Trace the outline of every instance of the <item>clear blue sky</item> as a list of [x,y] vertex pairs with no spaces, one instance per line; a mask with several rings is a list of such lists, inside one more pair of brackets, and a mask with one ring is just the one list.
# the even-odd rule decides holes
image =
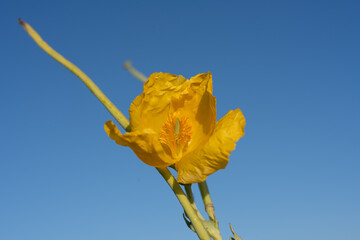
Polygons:
[[[78,79],[39,49],[17,23],[18,16],[31,24],[47,42],[86,72],[126,115],[131,101],[142,92],[141,83],[133,79],[121,66],[128,58],[147,75],[159,71],[180,74],[188,78],[199,73],[211,71],[214,79],[214,93],[217,98],[218,119],[231,109],[240,108],[247,119],[246,134],[238,143],[227,168],[212,175],[208,180],[224,240],[230,237],[229,221],[244,240],[338,240],[360,239],[360,139],[360,45],[360,5],[358,1],[221,1],[90,1],[14,1],[6,0],[1,3],[0,18],[1,35],[0,42],[0,200],[0,239],[11,240],[184,239],[196,239],[196,235],[187,228],[182,218],[182,210],[173,194],[157,172],[137,159],[131,150],[117,145],[106,136],[103,127],[104,122],[113,118]],[[195,187],[199,209],[203,209]]]

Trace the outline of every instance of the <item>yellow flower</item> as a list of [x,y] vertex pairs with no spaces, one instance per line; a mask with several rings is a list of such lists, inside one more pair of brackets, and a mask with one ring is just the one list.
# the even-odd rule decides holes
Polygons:
[[144,85],[143,93],[136,98],[132,103],[129,111],[131,131],[122,135],[112,121],[105,122],[105,130],[110,138],[115,140],[117,144],[130,147],[143,162],[154,167],[166,167],[174,164],[178,172],[177,181],[184,184],[202,182],[211,174],[226,167],[230,153],[235,147],[235,142],[244,135],[245,119],[242,113],[239,109],[229,111],[223,118],[216,122],[216,100],[212,93],[212,78],[211,73],[199,74],[189,80],[181,76],[164,73],[153,73]]

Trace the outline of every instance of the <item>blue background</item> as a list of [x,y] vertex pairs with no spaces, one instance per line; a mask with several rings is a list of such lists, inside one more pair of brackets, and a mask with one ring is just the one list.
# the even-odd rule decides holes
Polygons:
[[[303,240],[334,239],[351,240],[360,238],[360,162],[360,112],[360,60],[359,1],[182,1],[12,1],[6,0],[1,3],[0,18],[1,35],[0,42],[0,198],[0,240],[153,239],[196,239],[196,235],[187,228],[182,218],[182,209],[171,191],[156,170],[137,159],[130,149],[118,146],[105,135],[103,124],[112,117],[80,81],[62,66],[41,51],[17,23],[18,16],[31,24],[49,44],[89,75],[112,101],[126,114],[133,99],[142,92],[142,85],[121,67],[128,58],[146,75],[159,71],[182,75],[188,78],[202,72],[212,71],[219,119],[231,109],[240,108],[247,119],[246,134],[238,143],[226,169],[220,171],[207,178],[224,240],[230,237],[229,221],[244,240]],[[204,210],[195,186],[198,208]]]

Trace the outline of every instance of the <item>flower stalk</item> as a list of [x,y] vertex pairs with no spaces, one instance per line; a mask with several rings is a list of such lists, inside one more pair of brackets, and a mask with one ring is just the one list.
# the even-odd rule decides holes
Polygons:
[[190,184],[185,184],[184,186],[187,197],[192,207],[198,216],[202,221],[206,221],[205,220],[198,209],[195,203],[195,201],[192,191],[191,187],[193,186]]
[[205,207],[205,211],[206,211],[211,221],[216,221],[214,206],[209,192],[208,186],[206,182],[207,181],[205,181],[198,184],[201,194]]
[[[20,19],[18,19],[19,22],[24,29],[37,44],[43,50],[57,61],[64,66],[79,78],[100,101],[113,116],[117,121],[121,125],[125,131],[130,132],[130,124],[128,120],[116,106],[110,101],[90,78],[76,66],[72,63],[66,59],[47,44],[33,28],[28,24]],[[183,208],[194,227],[196,232],[198,236],[201,240],[210,240],[210,236],[203,225],[200,219],[194,210],[185,194],[179,184],[168,169],[169,168],[156,168],[168,184],[173,191]]]
[[172,190],[183,207],[185,211],[186,214],[191,221],[200,240],[210,240],[210,237],[207,231],[204,227],[200,219],[193,208],[190,202],[183,191],[179,184],[176,180],[171,173],[168,168],[156,168],[166,181]]
[[146,82],[148,78],[143,74],[139,71],[133,67],[130,61],[126,61],[123,66],[123,67],[131,73],[135,78],[144,83],[145,82]]

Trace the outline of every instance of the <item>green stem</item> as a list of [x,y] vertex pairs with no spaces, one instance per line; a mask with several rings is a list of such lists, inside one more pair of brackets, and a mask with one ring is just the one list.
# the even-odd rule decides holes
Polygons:
[[128,70],[133,76],[142,82],[146,82],[147,81],[147,77],[140,72],[132,66],[131,62],[130,61],[126,61],[123,66],[124,66],[124,68]]
[[190,184],[186,184],[184,185],[186,194],[189,201],[192,207],[196,213],[199,218],[203,221],[205,221],[205,220],[199,211],[195,203],[193,195],[191,188],[192,185]]
[[200,240],[210,240],[210,237],[208,233],[202,223],[200,218],[197,215],[191,205],[191,204],[180,186],[169,170],[170,169],[164,168],[156,168],[166,181],[170,187],[173,191],[180,203],[184,209],[185,212],[188,217],[193,225],[198,236]]
[[18,19],[19,22],[24,29],[37,44],[43,50],[57,61],[64,66],[79,78],[100,101],[126,131],[130,131],[130,126],[129,122],[125,116],[117,108],[103,93],[91,79],[82,71],[75,65],[66,59],[60,54],[47,44],[35,30],[28,24],[20,19]]
[[206,181],[205,181],[198,184],[205,207],[205,211],[206,211],[210,219],[210,220],[214,221],[216,220],[214,207],[209,191]]

